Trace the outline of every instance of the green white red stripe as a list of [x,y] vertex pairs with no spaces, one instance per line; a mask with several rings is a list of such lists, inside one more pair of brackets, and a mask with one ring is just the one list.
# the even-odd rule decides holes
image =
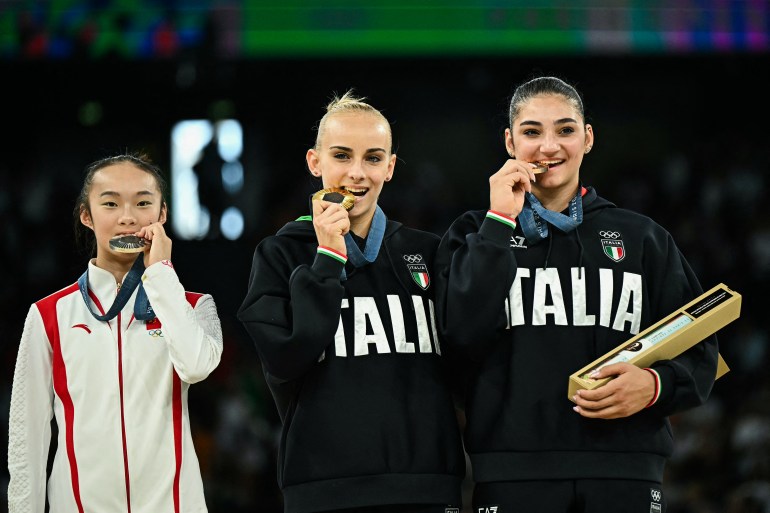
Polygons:
[[415,281],[421,288],[426,289],[428,286],[430,281],[429,276],[427,272],[412,272],[412,276]]
[[648,371],[653,377],[655,381],[655,386],[653,398],[651,400],[644,408],[648,408],[652,406],[656,403],[660,396],[661,392],[661,383],[660,376],[658,372],[651,368],[644,368],[644,370]]
[[605,246],[605,250],[608,256],[614,260],[618,261],[622,259],[624,255],[623,254],[623,247],[611,246]]
[[318,246],[317,253],[325,255],[335,259],[344,264],[348,261],[347,256],[333,249],[326,247],[322,246]]
[[486,217],[497,221],[507,225],[513,229],[515,229],[517,225],[514,219],[501,213],[492,210],[488,210]]

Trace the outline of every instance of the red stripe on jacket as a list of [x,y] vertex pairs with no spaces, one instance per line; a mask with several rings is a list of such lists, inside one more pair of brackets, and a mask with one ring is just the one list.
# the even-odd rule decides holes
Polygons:
[[70,294],[79,292],[78,284],[76,283],[35,303],[43,320],[45,331],[51,345],[53,354],[52,373],[54,390],[59,397],[63,406],[66,424],[66,431],[65,435],[67,456],[69,462],[74,499],[80,513],[84,513],[79,488],[79,480],[77,462],[74,448],[73,425],[75,412],[73,403],[68,389],[66,368],[61,350],[56,304],[60,299]]
[[[180,513],[180,484],[182,457],[182,391],[181,380],[175,371],[172,380],[172,412],[174,443],[175,457],[175,472],[173,488],[173,493],[174,509],[175,513]],[[185,292],[185,297],[189,304],[194,308],[203,294],[191,292]]]

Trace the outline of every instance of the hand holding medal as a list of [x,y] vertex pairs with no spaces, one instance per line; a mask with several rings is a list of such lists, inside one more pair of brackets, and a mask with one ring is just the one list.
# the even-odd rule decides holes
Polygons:
[[512,218],[516,218],[521,211],[524,203],[525,193],[531,192],[535,177],[538,172],[543,173],[542,165],[539,169],[532,168],[533,164],[511,158],[507,160],[499,170],[489,178],[490,192],[490,210]]
[[[348,212],[355,205],[355,196],[346,189],[337,187],[321,189],[312,195],[311,200],[313,215],[313,223],[319,245],[331,248],[342,253],[346,252],[344,237],[350,229],[350,220]],[[342,209],[329,205],[324,206],[323,202],[341,205]]]
[[167,235],[163,226],[163,222],[158,221],[142,228],[137,232],[137,236],[146,240],[149,247],[145,252],[144,261],[146,267],[163,260],[171,260],[172,241]]
[[127,234],[114,237],[109,241],[110,248],[115,251],[122,253],[145,253],[145,268],[161,260],[170,260],[172,241],[166,234],[161,222],[156,222],[142,228],[134,234]]

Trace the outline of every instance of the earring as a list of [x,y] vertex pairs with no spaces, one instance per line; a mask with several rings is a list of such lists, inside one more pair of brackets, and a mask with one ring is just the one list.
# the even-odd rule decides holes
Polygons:
[[585,154],[587,154],[591,151],[592,147],[591,146],[587,146],[585,150]]

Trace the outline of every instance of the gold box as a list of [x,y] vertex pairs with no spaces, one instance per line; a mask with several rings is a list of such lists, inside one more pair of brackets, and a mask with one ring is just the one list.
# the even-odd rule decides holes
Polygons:
[[[569,377],[568,397],[570,401],[579,389],[593,390],[600,387],[614,378],[591,379],[587,377],[594,369],[613,363],[626,362],[642,367],[647,367],[656,361],[672,359],[714,333],[740,316],[741,295],[721,283],[676,311],[641,332],[609,352],[580,369]],[[716,380],[730,370],[719,354]]]

